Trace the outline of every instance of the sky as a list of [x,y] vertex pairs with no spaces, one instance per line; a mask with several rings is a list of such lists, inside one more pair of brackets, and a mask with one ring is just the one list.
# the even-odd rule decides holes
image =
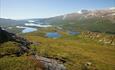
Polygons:
[[101,9],[106,8],[115,7],[115,0],[0,0],[0,18],[16,19],[22,19],[37,18],[46,18],[56,16],[65,14],[69,13],[76,12],[79,10],[84,9]]

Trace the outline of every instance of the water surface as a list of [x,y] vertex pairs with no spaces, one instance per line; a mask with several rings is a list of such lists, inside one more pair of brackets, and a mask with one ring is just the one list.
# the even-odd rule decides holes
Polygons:
[[72,35],[77,35],[81,33],[79,32],[69,31],[69,34]]
[[37,29],[36,28],[32,28],[28,27],[29,28],[25,28],[23,31],[22,29],[22,33],[27,33],[35,31],[37,31]]
[[37,31],[37,29],[35,28],[29,27],[19,26],[15,26],[18,28],[23,28],[22,33],[27,33],[35,31]]
[[60,36],[62,35],[57,32],[49,32],[45,34],[47,35],[46,36],[49,38],[57,38],[62,37]]

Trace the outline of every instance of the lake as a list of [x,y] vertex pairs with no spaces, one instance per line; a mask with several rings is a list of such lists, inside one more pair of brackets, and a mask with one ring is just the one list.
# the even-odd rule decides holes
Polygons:
[[37,29],[35,28],[29,27],[19,26],[15,26],[18,28],[23,28],[22,33],[27,33],[35,31],[37,31]]
[[[62,35],[57,32],[47,32],[45,36],[49,38],[58,38],[62,36]],[[68,31],[69,35],[76,35],[80,34],[80,32],[76,32],[70,31],[69,32]]]
[[47,35],[46,36],[49,38],[57,38],[62,37],[60,36],[62,35],[57,32],[49,32],[45,34]]
[[69,31],[68,33],[71,35],[77,35],[81,33],[79,32]]
[[36,31],[38,30],[36,28],[32,28],[28,27],[29,28],[24,28],[26,29],[22,30],[22,33],[26,33]]

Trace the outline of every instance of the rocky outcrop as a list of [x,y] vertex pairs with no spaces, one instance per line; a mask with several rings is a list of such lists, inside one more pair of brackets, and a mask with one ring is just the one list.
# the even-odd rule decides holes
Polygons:
[[[16,42],[23,46],[24,46],[28,49],[30,48],[27,46],[31,46],[29,45],[33,43],[31,42],[30,42],[24,38],[17,35],[13,33],[7,32],[9,31],[3,30],[0,26],[0,44],[4,43],[5,42],[11,41]],[[22,47],[21,46],[21,48],[22,48]]]
[[[16,53],[20,55],[20,53],[24,53],[27,52],[27,54],[30,50],[30,49],[29,47],[32,43],[27,40],[12,33],[10,33],[5,30],[2,30],[0,27],[0,44],[5,43],[3,42],[11,41],[16,42],[20,44],[19,46],[21,49],[22,50],[18,53]],[[42,64],[44,69],[45,70],[66,70],[65,66],[61,63],[60,63],[54,59],[52,59],[40,56],[36,55],[35,51],[34,50],[31,52],[35,52],[31,54],[33,55],[30,56],[32,56],[34,60],[36,60]]]
[[106,35],[101,33],[95,32],[83,32],[82,35],[83,37],[91,39],[103,44],[106,44],[115,46],[115,35]]
[[41,63],[43,66],[44,70],[66,70],[66,67],[61,63],[55,60],[56,59],[51,59],[44,57],[36,55],[33,55],[33,59],[37,60],[37,61],[41,62]]

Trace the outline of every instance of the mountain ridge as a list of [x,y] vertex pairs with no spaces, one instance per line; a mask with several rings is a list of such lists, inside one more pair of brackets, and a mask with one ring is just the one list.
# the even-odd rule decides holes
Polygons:
[[[20,24],[24,26],[24,24],[28,22],[28,20],[32,20],[36,22],[33,23],[35,23],[39,24],[37,23],[49,24],[53,25],[55,27],[59,27],[65,30],[80,31],[91,31],[102,32],[115,34],[115,27],[114,29],[115,25],[115,7],[111,7],[111,8],[102,9],[94,10],[86,10],[84,9],[80,11],[72,13],[62,15],[53,17],[40,19],[40,18],[29,19],[21,20],[17,20],[3,19],[3,17],[1,21],[1,18],[0,19],[0,25],[5,25],[4,23],[7,23],[5,24],[10,25],[12,22],[12,25],[17,25],[17,24],[21,25]],[[8,23],[5,22],[9,21],[8,22]],[[3,20],[3,22],[2,21]]]

